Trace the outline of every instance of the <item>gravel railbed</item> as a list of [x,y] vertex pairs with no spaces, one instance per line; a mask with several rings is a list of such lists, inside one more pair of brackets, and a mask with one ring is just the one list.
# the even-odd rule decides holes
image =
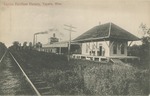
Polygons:
[[28,82],[25,79],[25,78],[18,67],[15,63],[14,61],[11,57],[9,53],[7,53],[3,60],[0,64],[0,95],[33,95],[35,94],[33,90],[30,86]]

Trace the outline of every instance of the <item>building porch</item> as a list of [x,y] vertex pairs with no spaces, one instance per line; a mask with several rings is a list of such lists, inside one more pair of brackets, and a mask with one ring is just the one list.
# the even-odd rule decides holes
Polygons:
[[126,63],[129,62],[139,61],[141,59],[139,57],[133,56],[96,56],[86,55],[78,54],[74,54],[73,53],[72,58],[77,59],[89,60],[93,61],[102,62],[107,62],[112,61],[116,59],[120,60]]

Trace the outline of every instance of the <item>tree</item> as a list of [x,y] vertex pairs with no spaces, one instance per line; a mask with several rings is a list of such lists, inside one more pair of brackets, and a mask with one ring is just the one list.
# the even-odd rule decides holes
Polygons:
[[21,43],[18,44],[19,50],[21,50],[22,46],[21,48]]
[[141,32],[143,32],[142,40],[142,44],[140,50],[139,50],[141,54],[140,56],[143,63],[147,63],[145,64],[149,66],[150,60],[149,61],[150,55],[150,28],[147,27],[146,24],[141,24],[140,27],[141,28]]
[[26,49],[27,45],[27,42],[24,42],[23,45],[23,49]]
[[142,37],[141,36],[142,44],[143,45],[134,45],[130,47],[129,46],[129,51],[128,51],[131,55],[135,56],[140,57],[141,65],[140,63],[141,66],[146,68],[147,66],[147,69],[150,63],[150,58],[149,60],[150,56],[150,28],[147,27],[146,24],[141,24],[139,28],[141,29]]
[[36,43],[36,48],[42,48],[42,44],[43,43],[40,42]]
[[15,49],[19,49],[19,42],[18,41],[14,41],[13,44],[13,46]]
[[29,42],[29,45],[28,47],[31,51],[32,47],[32,42]]
[[0,55],[5,52],[6,48],[7,48],[4,43],[0,42]]
[[140,27],[139,27],[141,30],[142,35],[143,34],[142,38],[142,42],[143,44],[147,44],[150,43],[150,28],[147,28],[146,24],[141,23]]

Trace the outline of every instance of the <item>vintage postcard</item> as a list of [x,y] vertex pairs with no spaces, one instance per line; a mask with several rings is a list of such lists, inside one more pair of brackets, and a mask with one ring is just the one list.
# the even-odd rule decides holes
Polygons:
[[149,84],[150,44],[150,0],[0,0],[0,95],[36,95],[40,96],[47,95],[102,95],[104,96],[109,95],[137,95],[141,96],[150,94]]

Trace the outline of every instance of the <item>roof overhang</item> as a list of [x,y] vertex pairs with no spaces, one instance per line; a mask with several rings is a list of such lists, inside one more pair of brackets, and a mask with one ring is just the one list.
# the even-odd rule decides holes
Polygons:
[[45,48],[50,47],[48,48],[52,47],[50,48],[57,47],[68,47],[68,43],[67,42],[65,43],[56,43],[43,45],[42,47]]
[[86,39],[74,40],[74,42],[82,42],[80,43],[84,42],[88,42],[97,41],[102,41],[106,40],[107,42],[108,38],[106,37],[101,37],[99,38],[90,38]]
[[84,42],[88,42],[101,41],[105,41],[103,40],[108,41],[115,41],[113,40],[119,41],[117,40],[122,41],[138,41],[142,39],[138,38],[128,39],[117,38],[119,37],[115,38],[106,37],[103,37],[99,38],[90,38],[86,39],[74,40],[74,42],[82,42],[80,43]]

